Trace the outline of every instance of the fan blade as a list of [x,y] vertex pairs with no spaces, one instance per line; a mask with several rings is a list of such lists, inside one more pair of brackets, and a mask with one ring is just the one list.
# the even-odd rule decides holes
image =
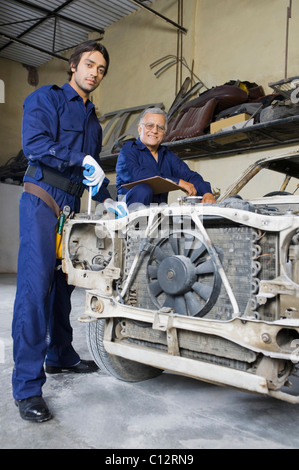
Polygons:
[[156,279],[157,278],[157,274],[158,268],[156,265],[149,265],[148,268],[149,277],[152,279]]
[[155,258],[159,261],[163,261],[163,260],[166,256],[159,246],[156,246],[154,250],[154,253],[153,254]]
[[199,246],[194,248],[191,256],[190,259],[192,262],[193,264],[206,250],[206,246],[203,244],[199,242],[200,243]]
[[172,234],[169,238],[170,244],[175,255],[179,255],[179,241],[177,236],[175,236]]
[[160,295],[163,290],[160,285],[158,281],[154,281],[149,284],[149,289],[150,287],[151,293],[156,297]]
[[211,286],[205,285],[198,282],[197,282],[192,285],[192,288],[199,296],[200,297],[206,301],[210,298],[212,293],[213,289]]
[[186,236],[185,237],[185,245],[184,254],[187,258],[190,251],[195,237],[193,236],[188,235]]
[[189,291],[190,292],[185,293],[184,295],[189,313],[192,317],[193,316],[198,313],[201,309],[202,308],[200,303],[193,293]]
[[173,308],[174,309],[175,298],[173,296],[169,295],[167,295],[165,301],[163,305],[163,307]]
[[205,274],[212,273],[215,271],[215,267],[211,259],[210,259],[198,265],[195,270],[196,274]]
[[187,310],[185,300],[183,296],[179,296],[175,298],[174,307],[175,312],[183,315],[187,315]]

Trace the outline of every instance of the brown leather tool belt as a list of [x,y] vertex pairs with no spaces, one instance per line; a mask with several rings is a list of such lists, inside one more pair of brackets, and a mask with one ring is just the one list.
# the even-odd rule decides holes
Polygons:
[[60,213],[60,209],[58,205],[54,199],[49,193],[39,186],[35,184],[29,182],[25,182],[24,185],[24,191],[28,193],[32,194],[38,197],[45,202],[45,204],[53,210],[56,216],[57,217],[58,217]]

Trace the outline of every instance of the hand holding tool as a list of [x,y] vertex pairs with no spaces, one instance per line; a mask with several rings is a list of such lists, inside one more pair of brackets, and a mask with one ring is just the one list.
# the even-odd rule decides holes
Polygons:
[[105,177],[105,174],[100,166],[92,156],[86,155],[83,160],[82,166],[85,168],[83,172],[84,179],[83,182],[86,186],[92,187],[92,196],[95,196],[99,190],[102,183]]

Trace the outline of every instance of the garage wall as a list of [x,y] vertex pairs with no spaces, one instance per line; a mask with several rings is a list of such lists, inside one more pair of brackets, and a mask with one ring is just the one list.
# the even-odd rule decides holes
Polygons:
[[55,60],[51,61],[41,69],[38,70],[39,78],[39,82],[37,87],[28,84],[28,70],[20,63],[5,59],[0,58],[0,78],[5,82],[5,102],[0,104],[0,165],[4,164],[11,158],[16,156],[22,147],[21,134],[22,123],[23,103],[26,97],[37,88],[45,84],[54,83],[61,85],[65,82],[67,78],[66,71],[68,67],[66,62]]
[[[284,78],[284,65],[286,22],[286,12],[290,0],[184,0],[184,25],[189,31],[183,38],[183,54],[189,67],[194,66],[194,72],[205,84],[208,88],[222,84],[229,80],[234,79],[253,81],[263,86],[266,93],[272,92],[267,83]],[[111,59],[111,67],[101,86],[91,95],[99,116],[120,109],[155,102],[163,102],[167,111],[175,98],[176,68],[172,66],[157,78],[154,74],[160,67],[150,68],[150,64],[167,55],[176,55],[177,41],[177,30],[161,19],[141,9],[106,29],[103,43],[108,49]],[[0,166],[17,154],[21,147],[21,133],[22,107],[25,97],[35,89],[27,83],[27,70],[20,64],[0,58],[0,77],[5,83],[5,103],[0,103]],[[223,190],[251,163],[262,156],[286,152],[287,148],[278,148],[274,151],[252,152],[242,155],[189,160],[188,164],[192,169],[200,172],[211,184],[213,188]],[[299,37],[299,2],[293,2],[293,11],[290,23],[288,73],[289,77],[299,75],[299,50],[297,46]],[[54,59],[38,69],[39,79],[38,87],[46,84],[55,83],[61,86],[67,79],[67,63]],[[172,20],[177,21],[177,0],[157,0],[152,4],[153,8]],[[8,263],[15,269],[16,258]],[[109,174],[111,181],[115,181],[115,174]],[[17,226],[8,229],[16,234]],[[188,71],[184,68],[183,79],[188,75]],[[178,194],[174,193],[170,198],[175,200]],[[6,234],[1,234],[1,240],[5,240]],[[13,207],[17,213],[17,200]],[[15,190],[13,186],[7,191]],[[167,64],[167,60],[160,64]]]
[[[189,67],[194,66],[194,72],[205,84],[208,88],[219,85],[231,79],[237,79],[253,81],[263,85],[266,93],[271,92],[267,82],[283,79],[284,75],[285,34],[286,30],[286,11],[290,0],[206,0],[184,0],[184,25],[189,31],[183,38],[183,54]],[[111,65],[109,73],[101,85],[92,95],[99,116],[118,109],[162,101],[167,111],[175,97],[176,67],[172,66],[157,78],[154,74],[160,67],[150,68],[150,64],[167,55],[176,55],[177,35],[176,29],[161,19],[141,9],[107,28],[103,42],[107,47],[111,57]],[[0,105],[0,164],[5,163],[10,157],[15,156],[21,147],[21,129],[22,107],[24,99],[34,88],[27,83],[27,70],[20,64],[0,58],[0,79],[4,79],[6,92],[6,102]],[[299,37],[299,2],[293,2],[292,17],[290,21],[288,75],[293,76],[299,74],[299,51],[297,46]],[[67,79],[67,63],[54,59],[38,69],[39,77],[38,87],[50,83],[63,84]],[[165,16],[177,22],[177,0],[157,0],[152,7]],[[184,68],[184,79],[189,72]],[[164,65],[169,61],[165,60],[160,66]]]
[[[183,39],[183,54],[189,66],[194,62],[194,72],[208,88],[220,85],[230,80],[247,80],[263,86],[266,94],[274,91],[268,86],[269,82],[284,79],[287,9],[290,0],[184,0],[184,26],[189,30]],[[94,94],[94,100],[100,113],[143,104],[163,101],[167,111],[175,96],[175,66],[171,67],[157,78],[153,75],[158,68],[150,69],[149,64],[168,54],[176,54],[177,32],[162,20],[140,10],[107,29],[104,41],[111,56],[111,70],[101,86]],[[250,164],[263,156],[281,153],[299,147],[295,145],[287,147],[278,147],[273,150],[255,151],[233,156],[187,160],[192,169],[201,173],[211,184],[213,189],[224,190]],[[299,37],[299,2],[293,2],[292,15],[289,26],[288,77],[299,75],[299,50],[297,45]],[[153,6],[159,12],[176,21],[177,17],[177,1],[165,0],[157,0]],[[170,199],[175,200],[179,193],[172,193]],[[184,69],[184,78],[189,73]]]
[[28,86],[27,79],[28,72],[22,65],[12,61],[0,58],[0,79],[4,80],[5,88],[5,102],[0,104],[0,165],[3,165],[10,158],[16,156],[21,148],[21,133],[22,111],[23,102],[25,98],[35,88]]
[[[175,66],[171,67],[157,78],[153,74],[172,59],[166,60],[151,70],[150,64],[168,55],[176,55],[177,49],[177,30],[172,25],[144,10],[140,10],[117,22],[106,30],[104,42],[111,56],[111,69],[101,88],[95,95],[95,99],[99,106],[101,112],[105,112],[143,104],[162,101],[168,109],[175,96]],[[193,35],[193,22],[196,0],[185,0],[184,21],[189,31],[188,35],[184,37],[185,49],[189,53],[191,45],[191,39]],[[158,0],[153,4],[153,8],[170,19],[177,21],[177,0]]]
[[[290,0],[199,0],[197,4],[196,21],[197,26],[194,47],[197,60],[196,64],[204,80],[211,86],[215,86],[231,79],[237,79],[253,81],[263,85],[266,93],[271,91],[267,84],[284,78],[287,9]],[[291,77],[298,74],[299,58],[298,42],[299,10],[299,3],[292,1],[292,17],[289,24],[289,43],[288,76]]]
[[[285,43],[286,37],[286,12],[290,0],[184,0],[184,25],[189,31],[183,38],[184,48],[183,54],[190,67],[194,59],[194,71],[209,88],[233,79],[249,80],[263,85],[266,93],[272,92],[267,83],[284,78]],[[168,54],[176,54],[176,32],[174,28],[158,18],[142,10],[134,13],[108,28],[103,42],[107,47],[111,56],[111,70],[105,81],[95,94],[95,100],[102,113],[147,102],[163,100],[167,110],[174,98],[175,82],[175,66],[171,67],[158,78],[153,75],[158,68],[151,70],[149,64]],[[299,2],[293,2],[292,17],[290,21],[288,76],[299,75],[299,50],[297,45],[299,37]],[[158,0],[152,5],[156,10],[172,19],[177,21],[177,0]]]
[[22,186],[15,186],[11,184],[0,183],[0,219],[2,222],[0,226],[0,273],[16,273],[17,269],[17,258],[19,243],[19,213],[18,215],[19,202],[22,192]]

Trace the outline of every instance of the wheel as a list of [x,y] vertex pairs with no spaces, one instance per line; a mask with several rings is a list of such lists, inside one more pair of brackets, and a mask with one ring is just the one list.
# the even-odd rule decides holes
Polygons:
[[268,193],[263,196],[263,197],[280,196],[284,196],[291,195],[293,194],[286,191],[274,191],[269,193]]
[[98,321],[89,323],[87,326],[87,341],[90,352],[94,360],[101,370],[104,370],[118,379],[128,382],[138,382],[156,377],[162,373],[162,370],[133,361],[107,353],[103,344],[104,333],[106,320],[98,320]]
[[150,295],[154,303],[158,308],[167,307],[172,308],[174,312],[184,315],[201,317],[207,314],[216,302],[220,293],[221,285],[221,278],[218,272],[216,264],[207,247],[199,235],[195,235],[180,231],[178,232],[173,232],[170,236],[159,241],[153,249],[150,255],[147,267],[148,285]]

